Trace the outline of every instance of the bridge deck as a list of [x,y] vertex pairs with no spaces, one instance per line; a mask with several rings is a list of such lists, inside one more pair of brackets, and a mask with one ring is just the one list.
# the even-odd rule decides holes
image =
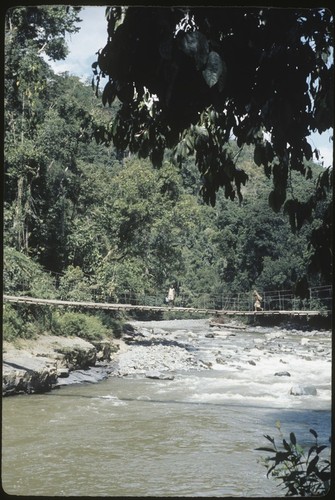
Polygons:
[[146,311],[165,312],[170,311],[196,313],[216,315],[239,316],[278,316],[280,315],[285,316],[289,315],[294,316],[317,316],[331,313],[330,311],[308,310],[265,310],[261,311],[243,310],[237,310],[215,309],[205,308],[170,306],[139,305],[137,304],[110,303],[83,301],[66,301],[55,299],[44,299],[25,296],[19,296],[3,295],[3,300],[6,302],[54,306],[73,307],[79,307],[93,309],[98,309],[122,311],[133,310]]

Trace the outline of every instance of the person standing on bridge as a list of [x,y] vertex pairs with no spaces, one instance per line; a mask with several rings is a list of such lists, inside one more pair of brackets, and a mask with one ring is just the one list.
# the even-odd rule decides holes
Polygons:
[[168,292],[167,301],[169,306],[174,306],[175,296],[175,290],[173,285],[171,285]]
[[254,310],[257,311],[261,311],[264,309],[261,306],[262,298],[255,289],[254,291],[254,300],[255,298],[254,306]]

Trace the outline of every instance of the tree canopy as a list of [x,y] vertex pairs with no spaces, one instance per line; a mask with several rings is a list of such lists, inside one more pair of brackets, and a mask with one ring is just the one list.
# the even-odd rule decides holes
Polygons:
[[[106,10],[108,38],[106,46],[98,52],[97,61],[92,65],[97,86],[102,75],[109,78],[102,92],[102,103],[110,105],[116,97],[121,101],[121,106],[108,127],[100,128],[98,136],[102,142],[112,138],[116,147],[121,150],[127,149],[144,157],[149,156],[155,166],[161,165],[166,148],[173,148],[175,161],[180,162],[189,155],[193,155],[202,177],[202,194],[205,201],[215,205],[218,188],[222,187],[227,198],[241,197],[241,186],[247,182],[247,174],[238,167],[236,151],[232,151],[229,140],[236,139],[238,146],[253,145],[255,164],[263,167],[266,175],[274,181],[269,196],[269,204],[277,212],[284,206],[295,229],[309,218],[332,184],[332,168],[325,170],[319,184],[319,188],[308,201],[287,200],[287,191],[292,171],[297,171],[307,177],[312,175],[307,161],[319,157],[319,153],[308,140],[311,132],[323,132],[333,127],[334,72],[333,59],[333,16],[331,11],[323,8],[157,7],[110,7]],[[327,235],[321,246],[327,247],[328,264],[331,260],[329,216],[326,225],[318,236]]]

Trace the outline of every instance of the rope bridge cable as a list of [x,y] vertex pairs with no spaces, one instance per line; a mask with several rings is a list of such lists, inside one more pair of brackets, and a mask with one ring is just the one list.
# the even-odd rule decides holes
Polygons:
[[54,299],[43,299],[26,296],[16,296],[4,295],[3,297],[5,302],[19,303],[29,305],[27,304],[43,305],[48,306],[75,307],[93,309],[100,309],[121,311],[134,310],[164,312],[168,311],[196,313],[235,316],[240,316],[261,315],[265,316],[274,315],[298,315],[315,316],[323,313],[323,311],[314,310],[292,311],[294,310],[278,311],[279,310],[266,311],[226,310],[196,307],[164,306],[137,305],[118,303],[102,303],[86,301],[66,301]]
[[[181,293],[177,295],[176,300],[179,304],[185,307],[190,306],[212,306],[219,309],[237,309],[242,310],[252,308],[254,300],[250,291],[233,295],[204,293],[190,294]],[[300,302],[304,309],[313,302],[329,302],[332,298],[332,286],[311,287],[309,293],[309,298],[301,299],[293,294],[291,290],[281,290],[260,292],[263,298],[263,305],[268,307],[270,303],[277,303],[275,308],[281,308],[281,303],[290,301],[295,305]],[[145,305],[159,305],[165,303],[165,294],[152,295],[127,291],[114,296],[110,295],[108,296],[96,286],[91,286],[84,293],[85,297],[79,292],[82,296],[84,300],[104,302],[115,302]],[[16,290],[8,289],[4,290],[7,295],[21,295],[32,296],[29,283],[17,284]],[[60,291],[56,289],[57,298],[64,300],[75,300],[73,291],[69,291],[69,295],[64,297],[64,290]]]
[[59,307],[76,307],[96,309],[106,309],[122,311],[129,310],[156,311],[165,311],[172,310],[182,312],[193,312],[244,316],[254,314],[268,315],[272,314],[313,315],[329,314],[332,310],[332,286],[311,287],[308,299],[299,299],[290,291],[280,290],[263,293],[263,310],[255,312],[253,308],[253,300],[250,292],[241,293],[234,296],[228,296],[205,294],[199,294],[191,296],[181,295],[177,298],[175,307],[166,306],[163,294],[156,296],[126,292],[120,295],[118,300],[103,296],[103,300],[99,302],[99,295],[95,293],[94,300],[69,300],[32,297],[26,294],[14,295],[8,293],[2,296],[5,302],[54,306]]

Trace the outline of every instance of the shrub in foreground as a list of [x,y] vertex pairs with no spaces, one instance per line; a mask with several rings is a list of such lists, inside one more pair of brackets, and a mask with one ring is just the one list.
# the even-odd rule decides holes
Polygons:
[[[318,442],[318,435],[315,430],[309,429],[314,438],[314,442],[307,452],[297,443],[295,434],[291,431],[289,441],[284,438],[282,440],[282,447],[276,446],[275,439],[267,435],[263,435],[271,444],[272,446],[256,448],[259,450],[274,453],[263,460],[263,464],[268,468],[267,476],[271,475],[276,480],[280,481],[279,485],[282,485],[282,489],[286,490],[285,496],[321,496],[326,494],[330,488],[330,451],[328,445],[320,445]],[[324,458],[324,453],[327,453],[328,458]]]

